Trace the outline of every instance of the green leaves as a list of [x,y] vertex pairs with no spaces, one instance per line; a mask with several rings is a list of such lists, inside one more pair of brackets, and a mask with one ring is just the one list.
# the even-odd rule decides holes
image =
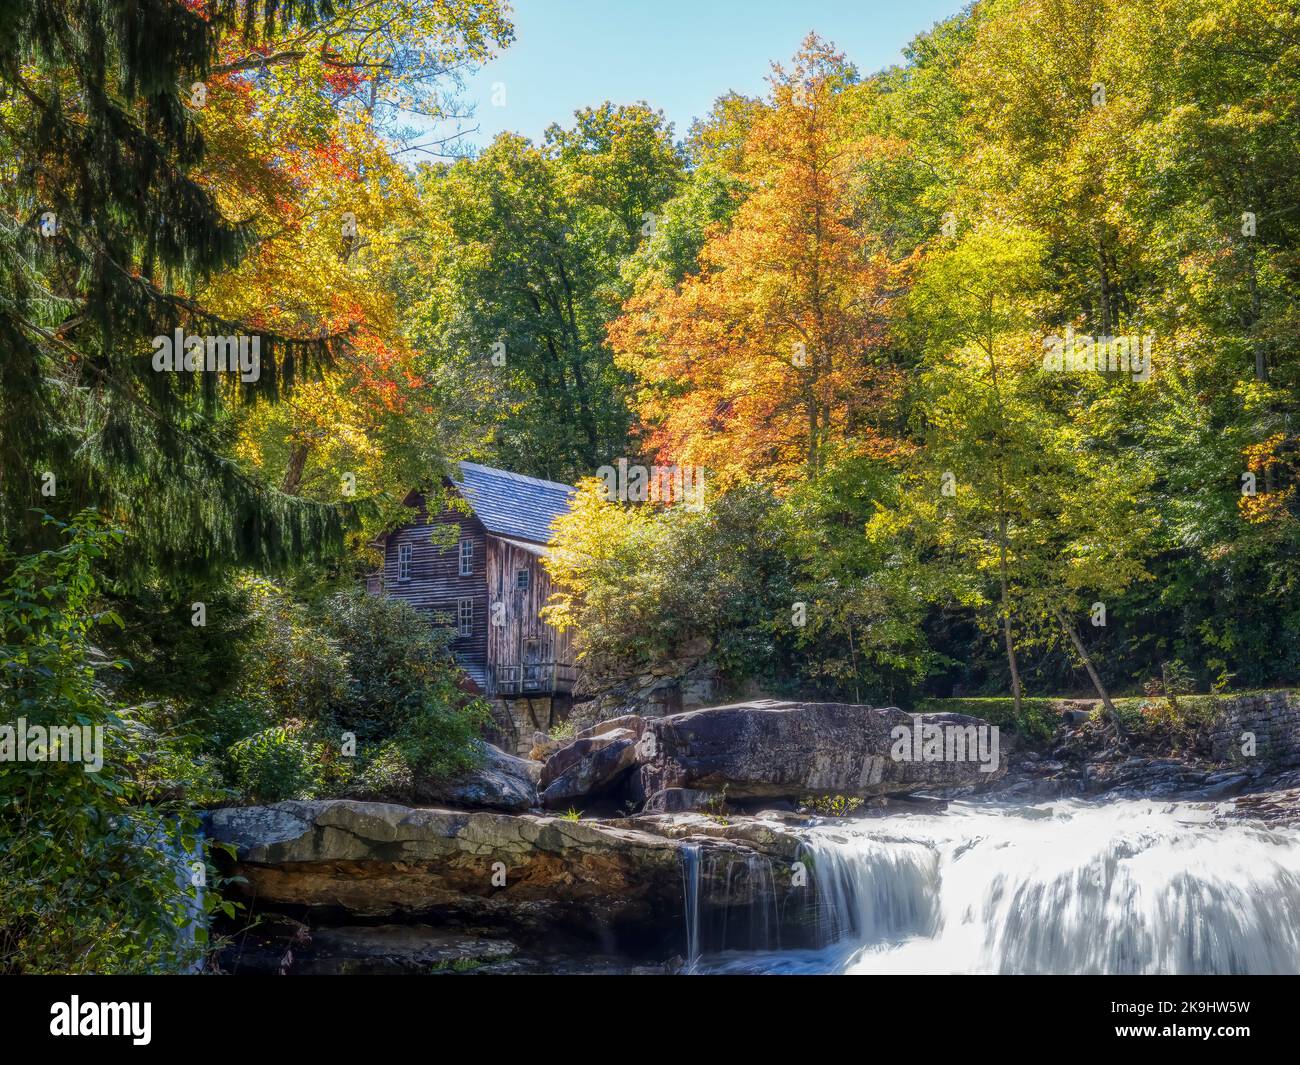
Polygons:
[[682,163],[658,114],[642,106],[606,106],[580,112],[572,129],[551,128],[540,147],[516,135],[502,134],[478,159],[424,172],[422,181],[430,250],[417,275],[406,282],[418,307],[411,341],[422,351],[437,398],[453,418],[463,419],[475,432],[469,449],[496,464],[518,472],[562,480],[575,479],[628,450],[630,382],[614,364],[604,333],[629,288],[619,273],[624,259],[644,240],[645,215],[656,213],[681,182]]
[[[86,512],[60,528],[64,546],[28,555],[0,557],[7,574],[0,597],[0,723],[17,732],[18,721],[50,731],[78,726],[88,736],[101,735],[102,765],[96,768],[84,743],[78,745],[82,760],[0,760],[0,972],[133,972],[181,969],[195,959],[177,933],[196,892],[177,881],[185,853],[193,850],[191,814],[170,804],[157,806],[144,802],[131,768],[138,757],[132,711],[116,702],[96,676],[99,656],[92,647],[102,566],[121,536]],[[37,618],[25,605],[38,597],[50,604]],[[52,744],[42,743],[34,752],[56,753]],[[27,734],[16,738],[33,753]]]
[[[279,496],[229,457],[226,418],[242,401],[276,401],[301,378],[317,373],[345,351],[343,334],[326,329],[285,336],[261,322],[230,320],[194,298],[195,290],[248,255],[253,234],[242,221],[227,216],[202,171],[206,144],[176,88],[207,76],[238,13],[267,15],[266,33],[286,24],[310,25],[327,5],[223,1],[211,22],[172,0],[70,4],[35,0],[0,47],[0,78],[9,92],[0,133],[0,155],[25,160],[0,187],[5,220],[0,227],[0,336],[7,357],[0,375],[0,447],[6,474],[0,487],[0,531],[10,543],[42,548],[51,542],[30,518],[33,506],[57,510],[65,519],[88,505],[118,516],[135,534],[134,551],[117,559],[127,576],[142,583],[151,573],[205,575],[235,563],[276,566],[340,548],[351,512]],[[179,328],[199,336],[256,336],[260,353],[257,377],[242,385],[213,373],[155,373],[147,354],[153,339]]]

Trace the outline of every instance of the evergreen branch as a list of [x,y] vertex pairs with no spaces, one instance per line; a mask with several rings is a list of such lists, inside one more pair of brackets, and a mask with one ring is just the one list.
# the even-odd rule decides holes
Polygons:
[[[211,461],[226,468],[251,491],[260,495],[276,491],[272,486],[254,479],[240,470],[230,459],[190,436],[187,432],[151,406],[132,390],[123,388],[119,380],[102,369],[87,362],[79,351],[58,336],[55,331],[46,329],[17,315],[14,319],[18,324],[69,353],[86,369],[133,407],[170,432],[176,439],[202,453]],[[294,501],[320,507],[349,508],[372,501],[367,496],[352,503],[328,504],[286,496]],[[47,359],[52,357],[47,353],[42,352]]]

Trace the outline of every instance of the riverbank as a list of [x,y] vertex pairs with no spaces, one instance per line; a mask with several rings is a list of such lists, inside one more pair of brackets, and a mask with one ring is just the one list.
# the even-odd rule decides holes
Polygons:
[[[1063,719],[1047,740],[1009,737],[998,774],[981,773],[977,762],[918,781],[873,769],[873,761],[896,712],[827,704],[743,704],[651,723],[621,719],[552,753],[539,773],[503,756],[490,765],[502,795],[537,786],[530,810],[471,809],[335,800],[223,809],[208,818],[213,838],[234,848],[229,896],[248,907],[238,922],[222,922],[221,968],[226,972],[345,973],[839,971],[1294,971],[1300,964],[1295,944],[1266,932],[1273,921],[1300,928],[1300,837],[1294,825],[1300,779],[1275,742],[1269,760],[1220,762],[1189,747],[1172,757],[1169,735],[1121,733],[1097,714]],[[565,780],[588,789],[571,797],[588,812],[542,810],[546,787]],[[455,794],[481,804],[493,791],[481,784]],[[938,714],[924,720],[975,727],[975,719]],[[616,809],[628,794],[643,796],[636,809]],[[1181,933],[1160,915],[1183,913]],[[1149,944],[1114,953],[1106,943]],[[669,785],[654,792],[645,778]]]

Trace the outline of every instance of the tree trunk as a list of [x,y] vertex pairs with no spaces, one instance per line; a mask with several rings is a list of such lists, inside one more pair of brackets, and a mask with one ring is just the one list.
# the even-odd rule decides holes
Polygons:
[[999,567],[1001,608],[1005,646],[1010,670],[1015,715],[1018,721],[1021,716],[1022,693],[1011,623],[1011,614],[1007,574],[1006,521],[1005,515],[1000,518]]
[[1255,249],[1252,245],[1248,258],[1248,284],[1250,299],[1249,320],[1246,327],[1250,333],[1254,359],[1254,370],[1256,379],[1261,382],[1268,382],[1268,371],[1264,345],[1258,335],[1258,325],[1261,314],[1261,306]]
[[308,444],[304,442],[295,442],[291,447],[289,459],[280,490],[284,495],[296,495],[300,484],[309,450]]
[[1110,279],[1107,264],[1105,242],[1099,229],[1097,235],[1098,274],[1099,284],[1099,315],[1102,335],[1107,336],[1112,335],[1113,329],[1114,312]]
[[[1014,711],[1017,719],[1021,716],[1022,692],[1012,632],[1008,574],[1008,515],[1005,471],[999,446],[997,464],[997,500],[998,506],[1000,607],[1002,614],[1004,639],[1012,685]],[[995,354],[995,337],[991,330],[985,336],[985,349],[990,363],[990,376],[998,418],[998,439],[999,445],[1003,434],[1004,419]],[[987,318],[991,322],[994,297],[990,294],[987,300]]]
[[1069,637],[1106,709],[1118,732],[1123,733],[1114,706],[1106,689],[1076,629],[1061,610],[1056,609],[1056,616],[1065,634]]
[[848,623],[847,630],[854,678],[855,696],[855,703],[861,705],[860,686],[856,651],[852,629],[852,624]]

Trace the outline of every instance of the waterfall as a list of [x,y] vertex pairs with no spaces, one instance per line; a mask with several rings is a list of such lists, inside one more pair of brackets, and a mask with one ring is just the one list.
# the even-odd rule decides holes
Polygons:
[[705,952],[714,954],[733,949],[766,952],[780,949],[782,916],[772,860],[759,854],[710,851],[704,854],[699,844],[686,842],[681,845],[685,930],[687,951],[686,972],[694,971]]
[[815,931],[819,943],[828,944],[846,941],[875,942],[910,935],[927,935],[933,932],[938,920],[935,886],[939,883],[939,856],[931,847],[906,839],[850,838],[841,833],[824,833],[810,840],[806,848],[816,891]]
[[756,953],[701,959],[701,969],[765,972],[933,973],[1300,973],[1300,830],[1216,821],[1212,805],[1131,800],[1094,804],[1071,800],[1037,805],[955,803],[942,814],[848,821],[809,829],[806,839],[818,947],[814,950]]
[[712,951],[723,951],[734,947],[753,950],[780,950],[780,917],[775,875],[770,858],[751,853],[741,857],[713,852],[708,855],[704,878],[708,916],[703,945]]
[[698,844],[684,843],[681,848],[682,862],[684,906],[687,952],[686,971],[691,972],[700,958],[699,936],[700,866],[700,848]]

